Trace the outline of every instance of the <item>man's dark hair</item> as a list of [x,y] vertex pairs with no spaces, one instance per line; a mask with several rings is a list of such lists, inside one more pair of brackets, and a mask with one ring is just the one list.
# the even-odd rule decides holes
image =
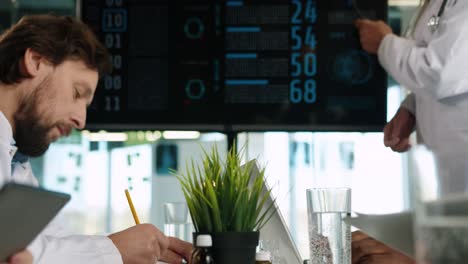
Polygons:
[[27,49],[29,48],[45,57],[51,63],[55,66],[59,65],[66,60],[81,60],[91,69],[98,71],[100,75],[104,73],[108,73],[111,69],[110,56],[106,48],[102,45],[88,26],[82,22],[74,18],[67,16],[60,16],[52,14],[47,14],[43,15],[30,15],[22,17],[20,21],[4,32],[0,37],[0,82],[6,84],[18,83],[22,78],[28,78],[20,71],[20,63]]

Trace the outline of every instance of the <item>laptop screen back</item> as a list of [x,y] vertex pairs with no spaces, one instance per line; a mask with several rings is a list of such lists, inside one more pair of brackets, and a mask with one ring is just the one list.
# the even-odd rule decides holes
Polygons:
[[[260,240],[267,241],[274,241],[278,243],[279,249],[279,255],[282,260],[281,264],[282,263],[293,264],[302,264],[303,262],[302,258],[299,251],[294,242],[291,235],[278,206],[275,201],[274,207],[275,209],[272,216],[262,229],[260,231]],[[254,164],[252,167],[252,180],[259,175],[259,170],[255,159],[248,162],[254,162]],[[270,195],[267,202],[265,204],[263,210],[265,210],[274,202],[274,198]],[[265,180],[265,184],[263,187],[263,193],[267,192],[270,188]]]

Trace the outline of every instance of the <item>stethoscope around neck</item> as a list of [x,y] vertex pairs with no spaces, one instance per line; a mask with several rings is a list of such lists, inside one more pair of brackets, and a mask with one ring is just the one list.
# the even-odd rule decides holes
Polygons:
[[437,15],[435,15],[431,16],[427,24],[428,28],[432,31],[430,32],[435,32],[438,28],[440,23],[440,19],[442,15],[444,12],[447,1],[448,0],[443,0],[442,4]]

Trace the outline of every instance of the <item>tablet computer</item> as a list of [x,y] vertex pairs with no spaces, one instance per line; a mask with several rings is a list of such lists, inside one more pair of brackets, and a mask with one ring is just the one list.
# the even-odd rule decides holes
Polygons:
[[0,190],[0,262],[5,261],[13,254],[26,248],[57,214],[71,198],[68,194],[50,191],[42,188],[14,183],[6,183]]

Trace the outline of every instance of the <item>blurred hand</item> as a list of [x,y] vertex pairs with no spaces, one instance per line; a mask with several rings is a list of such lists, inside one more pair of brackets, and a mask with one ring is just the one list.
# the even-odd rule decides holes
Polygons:
[[191,258],[192,248],[193,248],[191,243],[186,242],[177,238],[171,237],[169,237],[169,245],[168,249],[163,255],[161,259],[163,261],[172,264],[180,264],[182,263],[182,259],[185,259],[188,264]]
[[359,19],[355,21],[355,25],[358,30],[360,36],[360,40],[362,48],[369,53],[376,54],[383,39],[387,34],[393,34],[392,29],[384,22],[380,20],[378,21],[373,21],[366,19]]
[[121,254],[124,264],[154,264],[164,255],[169,245],[169,239],[158,229],[154,225],[148,224],[139,224],[120,232],[109,235],[109,237],[113,242]]
[[398,251],[391,248],[360,231],[356,231],[352,233],[352,264],[415,264],[414,260]]
[[385,125],[384,130],[384,145],[391,148],[394,152],[404,152],[410,149],[411,145],[409,143],[409,137],[414,129],[416,120],[413,114],[404,108],[400,108],[390,122]]
[[12,264],[32,264],[33,262],[33,257],[31,253],[27,250],[23,250],[23,251],[17,253],[10,257],[6,263],[5,262],[1,262],[1,264],[7,264],[5,263]]

